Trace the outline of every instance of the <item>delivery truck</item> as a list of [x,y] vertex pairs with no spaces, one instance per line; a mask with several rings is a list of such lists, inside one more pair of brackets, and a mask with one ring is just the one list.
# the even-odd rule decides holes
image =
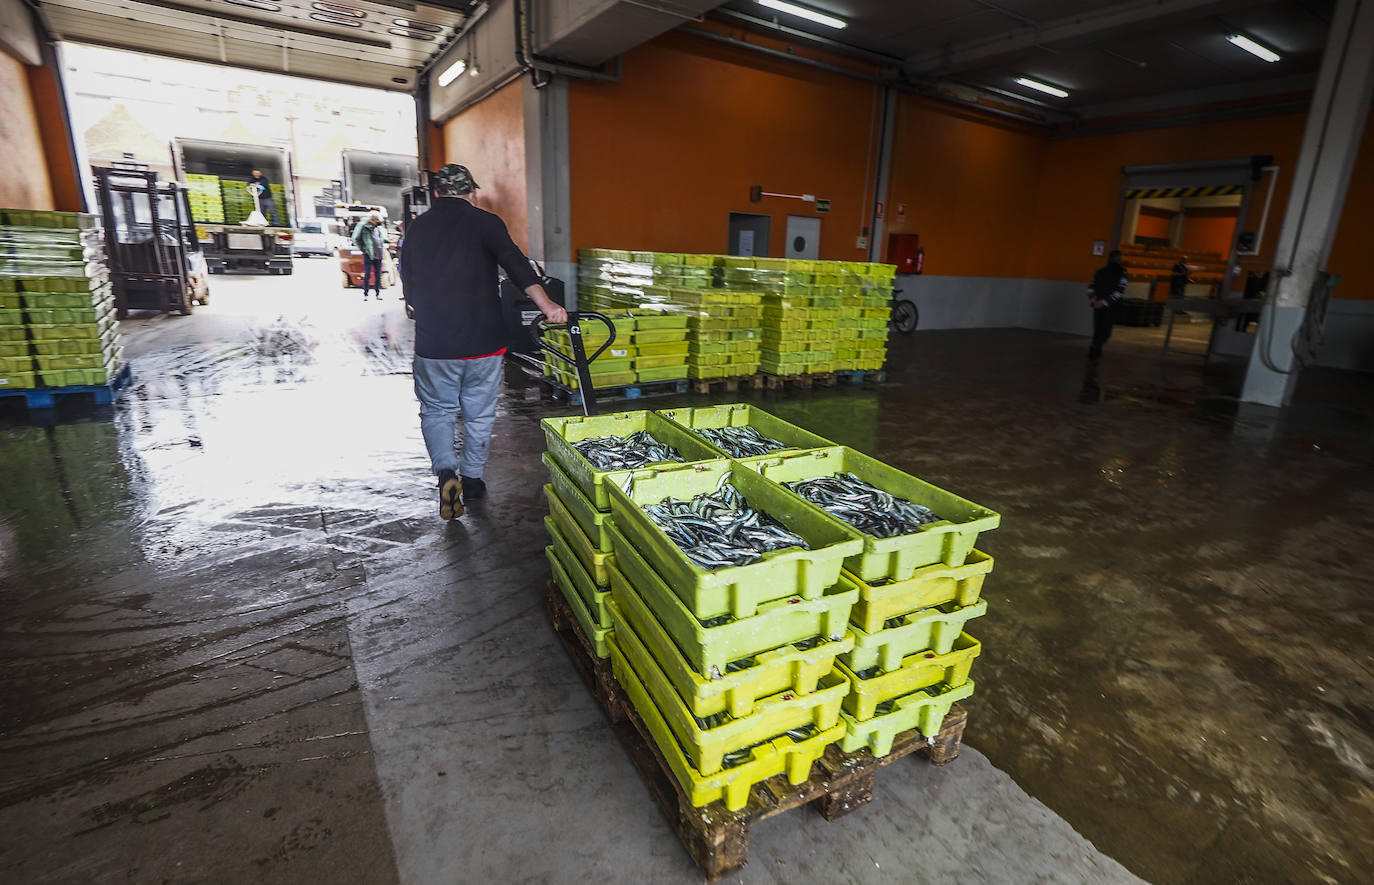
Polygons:
[[347,149],[342,152],[343,184],[347,202],[385,207],[389,218],[395,220],[403,218],[403,194],[419,183],[418,162],[415,156]]
[[[278,274],[292,274],[292,251],[295,210],[293,179],[289,152],[281,147],[242,144],[178,137],[172,143],[173,162],[179,179],[186,185],[191,211],[209,270],[213,273],[236,272]],[[269,191],[260,193],[248,183],[255,168],[269,181]],[[261,213],[266,224],[258,224],[253,216],[255,209]]]

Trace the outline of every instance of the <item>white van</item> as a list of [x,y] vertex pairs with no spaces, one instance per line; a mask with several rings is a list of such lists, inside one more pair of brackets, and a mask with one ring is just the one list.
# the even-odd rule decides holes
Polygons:
[[298,223],[293,244],[293,253],[297,256],[313,256],[327,257],[337,254],[338,249],[348,242],[340,221],[327,218],[303,219]]

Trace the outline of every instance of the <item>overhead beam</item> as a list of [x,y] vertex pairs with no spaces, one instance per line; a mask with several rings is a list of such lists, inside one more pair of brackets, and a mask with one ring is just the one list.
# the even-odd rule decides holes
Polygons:
[[906,58],[904,68],[909,75],[954,74],[988,67],[1006,59],[1020,55],[1038,46],[1050,46],[1108,37],[1116,33],[1143,26],[1163,26],[1174,22],[1192,20],[1234,9],[1247,8],[1254,3],[1234,0],[1134,0],[1094,11],[1016,28],[988,37],[975,39],[923,52]]

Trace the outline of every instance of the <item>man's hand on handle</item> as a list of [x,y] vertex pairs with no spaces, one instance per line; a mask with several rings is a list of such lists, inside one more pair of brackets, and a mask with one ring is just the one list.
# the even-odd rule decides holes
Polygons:
[[561,324],[566,323],[568,318],[566,309],[556,304],[549,298],[541,285],[536,284],[527,288],[525,292],[535,303],[551,324]]

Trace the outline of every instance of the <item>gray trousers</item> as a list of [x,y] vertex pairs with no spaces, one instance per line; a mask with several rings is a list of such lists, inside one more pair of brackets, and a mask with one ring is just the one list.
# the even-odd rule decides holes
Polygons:
[[[421,429],[435,475],[446,468],[467,477],[481,478],[489,455],[490,441],[500,389],[504,357],[499,355],[465,360],[432,359],[416,356],[413,363],[414,389],[420,404]],[[464,426],[464,440],[461,460],[455,450],[455,432],[460,407]]]

